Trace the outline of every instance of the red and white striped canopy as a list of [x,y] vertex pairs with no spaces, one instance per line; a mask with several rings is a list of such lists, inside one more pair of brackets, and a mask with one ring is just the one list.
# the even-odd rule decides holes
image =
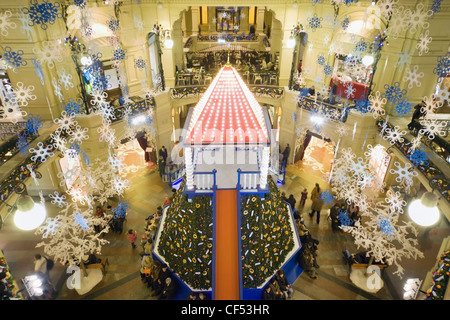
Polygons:
[[265,118],[262,108],[248,88],[236,70],[230,64],[226,64],[219,72],[198,103],[194,108],[189,124],[186,135],[185,144],[216,144],[220,145],[229,144],[267,144],[269,140]]

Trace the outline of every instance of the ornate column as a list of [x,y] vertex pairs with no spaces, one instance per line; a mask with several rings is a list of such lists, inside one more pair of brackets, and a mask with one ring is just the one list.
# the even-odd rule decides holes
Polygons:
[[192,148],[188,147],[184,148],[186,173],[186,186],[188,190],[192,190],[194,187],[194,178],[193,174],[194,172],[192,154]]

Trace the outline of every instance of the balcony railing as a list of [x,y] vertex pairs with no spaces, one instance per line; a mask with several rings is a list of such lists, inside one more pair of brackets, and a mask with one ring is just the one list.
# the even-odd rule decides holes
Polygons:
[[353,107],[350,106],[346,107],[338,107],[338,106],[314,99],[310,97],[305,97],[300,101],[298,102],[297,106],[304,109],[308,111],[322,113],[328,115],[331,119],[343,122],[346,122],[348,115],[350,111]]

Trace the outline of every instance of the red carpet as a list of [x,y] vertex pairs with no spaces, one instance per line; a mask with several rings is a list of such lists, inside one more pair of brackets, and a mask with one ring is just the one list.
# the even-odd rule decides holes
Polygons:
[[238,252],[238,232],[237,227],[238,223],[237,212],[237,195],[236,190],[218,190],[216,193],[216,243],[215,254],[216,258],[215,267],[215,300],[239,300],[239,275]]

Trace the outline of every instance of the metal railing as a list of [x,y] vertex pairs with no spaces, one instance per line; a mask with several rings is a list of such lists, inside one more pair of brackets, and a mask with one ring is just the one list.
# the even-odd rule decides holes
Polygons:
[[215,168],[212,172],[194,172],[194,183],[196,190],[203,191],[213,191],[216,185],[216,172]]

